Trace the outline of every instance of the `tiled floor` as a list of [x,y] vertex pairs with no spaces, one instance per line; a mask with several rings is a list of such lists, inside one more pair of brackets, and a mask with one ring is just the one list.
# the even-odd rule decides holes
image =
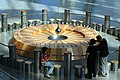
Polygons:
[[[0,13],[5,12],[6,12],[10,15],[8,16],[20,15],[20,12],[17,11],[21,10],[26,9],[29,11],[29,14],[39,12],[41,12],[42,9],[45,8],[50,12],[63,12],[64,9],[70,9],[71,11],[71,13],[82,14],[86,11],[91,11],[93,16],[104,17],[106,14],[111,16],[111,19],[115,20],[120,22],[120,17],[119,19],[120,11],[119,7],[120,1],[118,0],[85,0],[0,0]],[[70,79],[67,78],[63,76],[63,74],[62,73],[61,77],[53,76],[49,79],[44,77],[43,76],[42,74],[36,75],[33,72],[29,75],[26,73],[19,71],[16,70],[6,66],[0,65],[0,80],[89,80],[89,79],[82,77],[84,78],[79,78],[74,76],[74,69],[73,71]],[[100,34],[108,40],[110,54],[109,57],[109,61],[116,59],[117,61],[118,57],[118,52],[114,53],[116,52],[113,51],[118,50],[118,49],[120,45],[120,42],[115,39],[115,37],[104,33],[102,33]],[[110,71],[110,73],[106,76],[108,77],[97,77],[92,79],[95,80],[120,80],[120,68],[118,71],[114,72],[115,71]],[[7,31],[9,32],[0,33],[0,42],[5,44],[7,45],[13,34],[11,34],[15,31]],[[0,53],[8,54],[9,52],[8,48],[1,45],[0,46]],[[7,22],[20,21],[20,16],[18,17],[10,17]],[[39,14],[37,15],[28,17],[28,19],[41,18],[41,14]],[[101,20],[96,19],[92,19],[93,22],[103,23],[103,21]],[[56,17],[60,17],[57,15],[50,14],[48,18]],[[78,20],[78,17],[72,17],[71,15],[71,19],[77,18]],[[115,26],[120,28],[118,24],[116,25],[115,23]],[[113,25],[112,23],[111,25]]]

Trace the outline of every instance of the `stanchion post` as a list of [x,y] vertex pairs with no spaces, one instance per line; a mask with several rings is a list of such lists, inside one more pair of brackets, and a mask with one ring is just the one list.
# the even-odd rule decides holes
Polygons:
[[46,24],[47,22],[47,9],[42,9],[42,24]]
[[67,76],[69,79],[71,75],[71,52],[65,52],[64,55],[64,76]]
[[86,12],[86,16],[85,27],[91,27],[91,12]]
[[69,24],[70,22],[70,10],[64,10],[64,24]]
[[102,24],[98,24],[97,28],[98,26],[97,30],[98,29],[99,32],[102,32],[102,29],[103,25]]
[[109,15],[105,15],[104,21],[103,32],[107,33],[108,28],[110,28],[110,16]]
[[119,47],[119,55],[118,60],[119,64],[118,62],[118,67],[120,70],[120,45]]
[[9,51],[9,57],[10,61],[9,59],[10,62],[9,63],[11,67],[14,67],[14,62],[16,61],[14,61],[16,58],[16,45],[12,44],[10,44],[8,45]]
[[120,28],[118,31],[118,36],[116,37],[120,38]]
[[27,25],[27,10],[22,10],[21,13],[21,28],[24,27],[28,26]]
[[13,28],[13,24],[9,23],[8,24],[8,31],[11,31]]
[[8,26],[7,17],[8,14],[6,13],[2,13],[1,18],[2,16],[2,31],[0,32],[6,32],[8,30]]
[[95,31],[97,28],[97,23],[93,22],[91,26],[91,29],[92,27]]
[[35,74],[39,74],[39,69],[40,63],[39,65],[40,61],[40,51],[38,49],[34,49],[34,72]]
[[41,73],[42,60],[41,59],[41,51],[39,51],[39,69]]
[[115,33],[115,27],[114,26],[110,26],[108,33],[111,35],[114,35]]
[[118,35],[119,41],[120,39],[120,31],[119,29]]

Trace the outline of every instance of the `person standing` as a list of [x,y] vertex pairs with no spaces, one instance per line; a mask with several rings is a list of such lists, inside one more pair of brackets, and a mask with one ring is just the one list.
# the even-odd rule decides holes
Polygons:
[[47,51],[48,48],[47,47],[43,47],[42,50],[41,58],[42,62],[43,67],[44,66],[48,66],[50,68],[46,74],[44,76],[48,78],[50,78],[50,74],[52,74],[54,69],[54,63],[50,61],[49,62],[50,56],[49,52],[48,54]]
[[99,60],[100,62],[99,67],[99,71],[98,76],[103,77],[105,77],[107,75],[106,66],[109,53],[108,48],[108,44],[106,39],[101,37],[102,36],[98,35],[96,36],[97,40],[98,44],[99,42],[98,46],[100,51],[100,55],[99,58],[100,56]]
[[96,67],[97,69],[96,65],[97,61],[98,47],[96,43],[96,40],[95,39],[91,39],[89,43],[89,45],[86,52],[88,56],[87,61],[87,62],[88,76],[86,76],[90,79],[92,79],[92,75],[94,77],[96,77]]

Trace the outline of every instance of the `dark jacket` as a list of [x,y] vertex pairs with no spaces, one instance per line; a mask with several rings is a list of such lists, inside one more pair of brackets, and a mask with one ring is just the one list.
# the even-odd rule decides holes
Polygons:
[[97,45],[90,45],[87,49],[86,53],[89,53],[89,56],[93,56],[91,57],[96,56],[97,52],[98,54],[98,49],[99,49]]
[[100,51],[100,57],[104,57],[108,56],[109,52],[108,50],[108,46],[107,42],[105,38],[104,37],[98,46]]

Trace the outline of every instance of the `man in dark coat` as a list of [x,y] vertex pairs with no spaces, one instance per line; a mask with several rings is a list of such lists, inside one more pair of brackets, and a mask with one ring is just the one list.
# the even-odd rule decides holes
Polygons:
[[98,35],[95,37],[97,38],[97,42],[99,42],[98,47],[99,47],[100,55],[100,61],[99,59],[100,62],[99,71],[100,69],[99,74],[98,76],[103,77],[105,77],[107,75],[106,68],[107,61],[109,53],[108,48],[108,44],[106,39],[101,37],[102,36]]

